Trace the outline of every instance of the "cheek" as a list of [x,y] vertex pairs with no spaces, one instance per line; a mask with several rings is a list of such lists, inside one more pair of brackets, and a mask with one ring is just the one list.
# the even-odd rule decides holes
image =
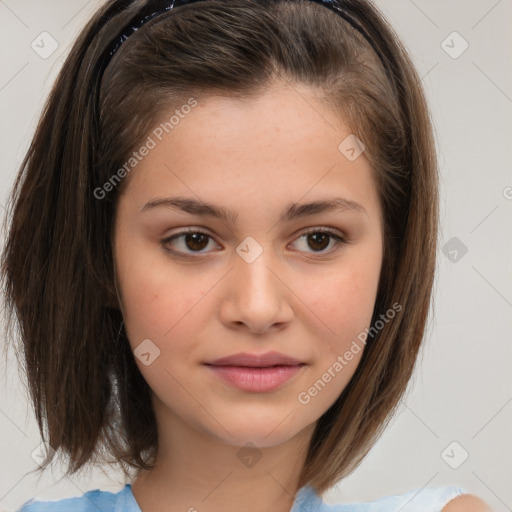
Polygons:
[[307,385],[296,398],[303,408],[311,414],[320,414],[335,402],[354,374],[361,360],[365,347],[365,334],[370,325],[376,298],[380,273],[380,261],[381,254],[378,246],[373,246],[363,253],[346,258],[342,264],[328,274],[318,275],[319,279],[315,281],[315,286],[311,286],[311,276],[303,281],[303,294],[307,291],[308,303],[312,312],[322,321],[316,324],[321,329],[314,337],[316,341],[314,346],[316,363],[306,378]]
[[[168,265],[145,265],[140,258],[136,264],[124,267],[125,273],[121,264],[118,271],[125,329],[138,368],[151,389],[164,396],[173,396],[174,406],[187,408],[187,401],[190,397],[179,383],[186,381],[186,369],[196,361],[199,344],[197,334],[201,321],[201,300],[207,291],[205,286],[193,285],[194,279],[182,272],[171,271]],[[139,354],[150,353],[148,364],[145,364]]]
[[362,259],[358,262],[338,269],[323,276],[312,287],[309,277],[303,281],[304,291],[304,296],[308,298],[308,305],[312,311],[324,324],[324,340],[329,340],[333,350],[341,348],[348,343],[370,324],[377,293],[380,268],[377,261],[372,258],[368,260]]
[[[171,267],[163,253],[154,257],[155,251],[150,251],[146,248],[139,251],[133,245],[128,252],[119,251],[117,259],[117,276],[123,311],[124,323],[130,344],[134,349],[143,339],[152,339],[160,347],[179,330],[181,338],[191,325],[198,320],[194,315],[198,310],[197,306],[208,290],[200,276],[191,277],[186,270]],[[190,321],[193,316],[194,322]]]
[[191,286],[189,281],[185,282],[184,277],[166,275],[160,279],[154,279],[145,272],[142,276],[132,275],[124,288],[124,313],[126,330],[132,346],[140,339],[151,338],[158,341],[159,345],[163,344],[172,339],[176,340],[176,336],[179,332],[179,339],[187,338],[187,331],[191,330],[189,339],[193,340],[192,325],[197,328],[199,320],[195,314],[200,309],[198,306],[205,293],[200,287]]
[[313,345],[315,363],[306,377],[305,384],[296,397],[303,413],[308,417],[318,417],[334,403],[353,376],[363,355],[366,339],[361,335],[370,324],[375,302],[379,273],[368,266],[351,266],[348,272],[339,271],[318,281],[316,287],[309,287],[308,295],[311,317],[315,316],[322,321],[314,323],[321,331],[310,335],[315,341]]

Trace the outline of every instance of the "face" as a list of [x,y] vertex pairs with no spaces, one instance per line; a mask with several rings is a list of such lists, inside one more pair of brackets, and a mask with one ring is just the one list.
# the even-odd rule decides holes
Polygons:
[[[149,134],[156,144],[132,171],[117,205],[114,244],[117,283],[126,332],[139,369],[152,390],[154,407],[159,429],[186,429],[235,447],[250,442],[259,447],[274,446],[310,430],[341,393],[355,371],[365,346],[357,338],[370,324],[382,262],[381,211],[376,187],[364,151],[357,159],[344,140],[351,134],[344,122],[307,87],[274,86],[260,98],[242,101],[216,97],[203,100],[185,113],[168,133],[156,130]],[[234,361],[227,365],[210,365],[218,359],[242,353],[258,356],[273,352],[294,360]]]

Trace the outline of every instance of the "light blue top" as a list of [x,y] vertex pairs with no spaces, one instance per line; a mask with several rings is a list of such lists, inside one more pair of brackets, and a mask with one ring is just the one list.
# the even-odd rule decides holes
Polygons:
[[[370,502],[332,505],[325,504],[311,486],[303,486],[297,494],[291,512],[441,512],[443,507],[451,500],[459,495],[467,493],[465,489],[456,487],[420,488],[414,489],[404,494],[384,497]],[[36,501],[32,500],[25,502],[17,512],[142,512],[137,503],[132,492],[130,484],[126,484],[124,488],[116,493],[98,490],[87,491],[82,497],[67,498],[57,501]]]

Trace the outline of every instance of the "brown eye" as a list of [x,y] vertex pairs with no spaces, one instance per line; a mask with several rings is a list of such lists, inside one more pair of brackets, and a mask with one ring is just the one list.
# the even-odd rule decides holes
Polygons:
[[[208,247],[209,241],[213,239],[210,235],[196,230],[188,230],[174,235],[161,241],[161,245],[169,252],[176,254],[185,256],[196,253],[200,254],[208,252],[204,250]],[[168,247],[170,244],[174,247],[178,247],[178,249]]]
[[321,253],[319,254],[334,252],[326,250],[333,239],[334,241],[333,247],[335,251],[341,244],[343,244],[347,242],[339,235],[335,232],[329,229],[320,229],[316,228],[308,231],[299,237],[298,240],[306,240],[306,248],[312,249],[312,251],[304,250],[306,252]]
[[194,251],[199,251],[204,249],[208,244],[208,239],[207,241],[208,236],[201,233],[187,233],[184,238],[184,242],[187,248],[189,248]]
[[315,233],[306,235],[308,242],[313,249],[318,250],[324,250],[328,247],[330,240],[331,236],[327,234],[322,232]]

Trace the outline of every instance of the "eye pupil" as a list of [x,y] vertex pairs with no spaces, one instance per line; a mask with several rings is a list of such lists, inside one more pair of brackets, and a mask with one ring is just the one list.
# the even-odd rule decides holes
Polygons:
[[[207,239],[208,237],[200,233],[187,233],[185,236],[185,242],[188,248],[192,250],[200,250],[207,246],[208,241]],[[192,244],[199,244],[199,247],[195,246],[191,246],[189,242],[192,242]],[[202,244],[201,245],[201,240],[207,242]]]
[[[308,236],[309,239],[313,239],[313,244],[318,244],[318,238],[320,238],[321,239],[320,244],[321,247],[311,247],[320,250],[326,249],[324,248],[328,246],[330,237],[328,234],[319,232],[318,233],[314,233],[309,235]],[[321,242],[323,241],[327,241],[327,244],[322,244]]]

